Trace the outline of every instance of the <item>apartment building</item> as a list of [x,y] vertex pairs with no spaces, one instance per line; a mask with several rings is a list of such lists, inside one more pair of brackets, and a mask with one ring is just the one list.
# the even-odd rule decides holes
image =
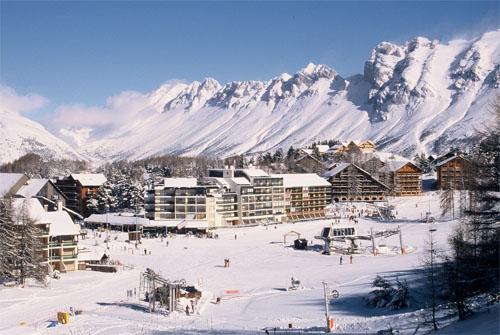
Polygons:
[[170,220],[181,219],[206,220],[207,215],[206,204],[207,193],[211,187],[203,185],[199,185],[196,178],[164,178],[163,183],[148,191],[146,197],[146,217],[153,220]]
[[90,215],[90,214],[86,206],[87,200],[95,195],[99,189],[108,179],[102,174],[79,173],[81,174],[72,174],[56,181],[56,185],[65,196],[66,198],[66,207],[86,217]]
[[80,232],[80,226],[74,223],[70,216],[67,212],[62,210],[61,204],[56,211],[48,211],[42,205],[38,199],[32,198],[15,198],[13,204],[16,211],[25,210],[31,219],[33,219],[40,231],[40,235],[38,237],[42,244],[41,257],[44,263],[50,265],[53,269],[62,272],[78,270],[78,236]]
[[236,169],[229,167],[224,169],[212,169],[208,171],[208,176],[207,181],[212,181],[219,186],[227,189],[236,194],[238,205],[238,216],[239,224],[257,224],[283,221],[286,216],[284,209],[284,197],[283,178],[269,175],[265,171],[256,168],[240,169]]
[[312,173],[306,173],[302,174],[287,174],[271,175],[274,177],[279,177],[283,178],[283,184],[285,192],[285,205],[286,219],[290,221],[315,218],[324,218],[326,213],[326,206],[331,203],[331,187],[330,183],[316,174]]

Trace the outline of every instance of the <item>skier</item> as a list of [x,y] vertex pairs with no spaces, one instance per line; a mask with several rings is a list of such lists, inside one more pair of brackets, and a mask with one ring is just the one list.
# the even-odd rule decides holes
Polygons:
[[237,234],[235,234],[234,239],[237,240]]
[[350,258],[350,264],[353,264],[353,257],[351,253]]
[[186,315],[190,316],[188,315],[190,315],[189,304],[188,306],[187,304],[185,309]]
[[147,255],[147,249],[145,247],[144,251],[144,255]]
[[342,265],[343,259],[343,258],[344,257],[340,256],[339,264]]
[[169,241],[166,241],[166,247],[170,246],[169,245]]

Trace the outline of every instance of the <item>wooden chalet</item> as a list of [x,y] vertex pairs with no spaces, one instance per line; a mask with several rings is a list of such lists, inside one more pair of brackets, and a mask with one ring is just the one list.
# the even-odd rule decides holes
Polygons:
[[297,159],[295,161],[295,168],[296,172],[305,173],[314,173],[319,174],[323,172],[324,170],[324,166],[322,162],[311,154],[309,154],[305,153]]
[[455,155],[439,162],[436,166],[437,178],[437,183],[438,189],[452,189],[456,190],[467,189],[469,188],[470,172],[468,168],[469,164],[469,161],[461,155]]
[[376,147],[375,143],[369,140],[362,141],[358,141],[352,140],[348,142],[347,142],[334,146],[335,152],[339,154],[344,153],[353,153],[357,152],[362,153],[372,153],[375,151]]
[[422,192],[422,170],[406,158],[393,154],[380,152],[373,155],[373,157],[363,163],[361,167],[390,188],[391,190],[390,194],[394,196],[409,196],[420,195]]
[[357,201],[364,201],[368,202],[383,201],[386,199],[386,195],[390,190],[390,188],[375,178],[368,172],[356,165],[351,163],[338,163],[329,170],[325,172],[323,176],[329,181],[332,186],[332,198],[334,202]]

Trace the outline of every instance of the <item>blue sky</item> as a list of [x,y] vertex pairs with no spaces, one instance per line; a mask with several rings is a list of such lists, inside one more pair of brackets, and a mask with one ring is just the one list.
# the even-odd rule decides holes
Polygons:
[[127,90],[148,91],[171,79],[198,80],[211,76],[223,83],[232,80],[269,79],[283,72],[293,73],[311,62],[327,64],[345,76],[361,72],[372,48],[381,41],[401,42],[421,35],[446,41],[458,37],[475,37],[487,30],[497,29],[499,25],[499,6],[497,1],[395,2],[183,2],[145,2],[123,1],[101,2],[1,2],[0,83],[14,89],[20,94],[35,92],[49,99],[45,112],[64,104],[103,105],[107,97]]

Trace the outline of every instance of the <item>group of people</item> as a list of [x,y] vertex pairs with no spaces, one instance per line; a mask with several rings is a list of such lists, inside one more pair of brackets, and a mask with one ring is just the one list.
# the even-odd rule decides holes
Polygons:
[[226,268],[230,267],[230,261],[227,257],[227,259],[224,259],[224,267]]
[[[343,256],[341,255],[339,260],[339,264],[342,265],[343,263]],[[353,264],[353,255],[349,255],[350,264]]]
[[137,292],[135,287],[132,291],[132,288],[131,290],[127,290],[127,301],[129,298],[136,297],[136,294]]

